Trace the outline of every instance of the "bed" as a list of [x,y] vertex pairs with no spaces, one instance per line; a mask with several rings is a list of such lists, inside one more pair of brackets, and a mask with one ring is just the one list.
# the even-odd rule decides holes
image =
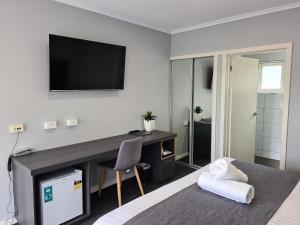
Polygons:
[[134,200],[118,208],[99,218],[93,225],[137,225],[159,224],[162,225],[172,224],[176,225],[187,224],[211,224],[215,225],[224,224],[241,224],[294,225],[300,225],[300,191],[299,176],[295,175],[289,175],[277,170],[259,165],[240,162],[227,157],[227,160],[238,165],[249,177],[249,183],[253,183],[256,193],[253,203],[249,205],[240,204],[204,191],[200,191],[195,185],[200,175],[203,171],[208,171],[208,165],[182,178]]

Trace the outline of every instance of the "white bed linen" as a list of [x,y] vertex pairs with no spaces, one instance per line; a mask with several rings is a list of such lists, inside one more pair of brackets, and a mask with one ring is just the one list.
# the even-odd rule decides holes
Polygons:
[[[125,223],[129,220],[147,209],[169,197],[187,187],[197,182],[200,175],[203,171],[209,171],[209,165],[204,167],[182,178],[164,186],[158,189],[136,199],[106,214],[98,219],[93,225],[121,225]],[[268,223],[267,225],[300,225],[300,183],[298,183],[296,187],[284,202]],[[229,162],[234,159],[226,158]]]
[[296,186],[290,194],[277,211],[270,220],[267,225],[300,225],[300,181]]

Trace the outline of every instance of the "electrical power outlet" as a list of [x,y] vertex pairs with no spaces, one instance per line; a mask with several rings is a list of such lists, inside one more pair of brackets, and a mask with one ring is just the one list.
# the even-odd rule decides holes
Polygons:
[[57,121],[47,121],[49,122],[44,122],[44,128],[45,130],[56,129],[57,127]]
[[24,131],[24,124],[16,124],[14,125],[10,125],[9,128],[9,133],[14,134],[14,133],[18,133],[19,131],[19,133]]
[[66,125],[66,126],[71,127],[79,125],[78,124],[78,119],[76,118],[71,118],[73,119],[68,119],[65,121]]

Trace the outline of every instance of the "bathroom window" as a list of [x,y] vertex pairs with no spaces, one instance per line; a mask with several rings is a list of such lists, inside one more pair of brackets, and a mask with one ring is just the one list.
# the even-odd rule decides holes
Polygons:
[[258,92],[261,93],[282,93],[283,91],[283,80],[284,82],[283,75],[283,65],[278,63],[273,63],[271,64],[261,64],[260,66],[259,83]]

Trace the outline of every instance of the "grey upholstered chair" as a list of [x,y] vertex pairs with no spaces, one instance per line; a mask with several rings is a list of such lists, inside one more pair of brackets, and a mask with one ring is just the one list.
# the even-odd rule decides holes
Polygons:
[[105,173],[107,168],[113,169],[116,173],[117,189],[119,206],[123,205],[122,204],[121,188],[122,184],[122,176],[124,172],[128,170],[133,168],[139,187],[140,190],[142,195],[144,195],[144,191],[142,185],[136,166],[139,162],[141,157],[141,152],[142,148],[143,138],[140,137],[132,139],[123,141],[121,144],[118,155],[117,159],[105,162],[99,164],[102,168],[99,181],[99,188],[98,195],[100,196],[104,179],[105,177]]

